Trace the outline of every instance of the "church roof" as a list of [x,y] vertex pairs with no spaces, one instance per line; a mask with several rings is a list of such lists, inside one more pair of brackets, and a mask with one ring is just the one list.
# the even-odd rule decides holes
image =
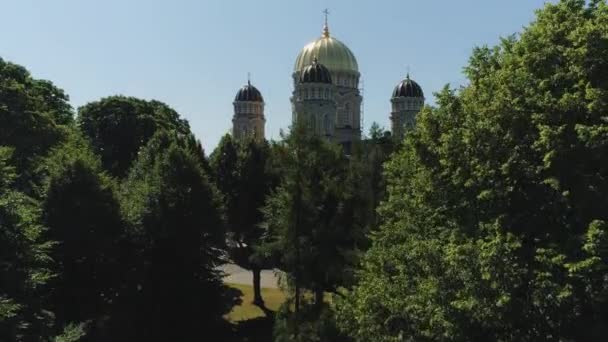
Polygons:
[[409,73],[406,78],[397,85],[394,89],[392,96],[393,98],[402,97],[416,97],[423,98],[424,96],[421,86],[415,81],[410,79]]
[[311,64],[303,69],[300,74],[300,83],[324,83],[331,84],[332,82],[330,71],[323,65],[318,62],[317,58],[314,58],[312,64]]
[[240,88],[235,97],[235,101],[245,101],[260,102],[264,102],[264,100],[259,90],[255,87],[248,81],[247,85],[244,85],[244,86]]
[[300,52],[297,57],[294,67],[294,72],[299,72],[311,64],[315,58],[332,72],[339,71],[353,72],[358,73],[358,63],[352,51],[343,43],[330,35],[327,20],[323,29],[322,37],[306,45]]

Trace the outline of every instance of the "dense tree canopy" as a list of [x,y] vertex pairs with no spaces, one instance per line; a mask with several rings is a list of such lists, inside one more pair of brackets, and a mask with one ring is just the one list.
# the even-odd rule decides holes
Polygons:
[[38,158],[44,156],[52,146],[60,142],[66,132],[66,126],[72,122],[72,109],[68,102],[68,96],[61,90],[48,81],[34,79],[24,67],[8,62],[0,58],[0,146],[9,146],[14,149],[13,159],[18,177],[16,185],[23,189],[29,190],[29,183]]
[[56,263],[56,276],[51,283],[54,289],[50,299],[51,307],[60,326],[70,323],[97,319],[108,310],[108,306],[115,298],[120,279],[121,269],[119,248],[122,240],[124,227],[119,204],[112,181],[102,170],[100,161],[91,151],[90,146],[79,136],[75,135],[68,142],[57,147],[46,162],[49,175],[43,207],[45,224],[49,228],[48,235],[56,244],[51,255]]
[[263,219],[262,209],[268,196],[275,185],[277,177],[270,167],[271,151],[269,144],[265,141],[260,142],[253,140],[234,141],[230,135],[225,135],[216,149],[211,156],[211,166],[215,181],[223,196],[224,205],[227,213],[228,253],[231,261],[253,272],[254,302],[260,306],[263,302],[261,295],[261,269],[270,266],[268,260],[255,253],[255,249],[259,246],[263,232],[261,226]]
[[200,160],[189,147],[188,141],[173,134],[159,134],[154,136],[141,153],[125,185],[123,209],[130,224],[130,238],[133,243],[136,256],[124,292],[126,303],[121,303],[126,326],[121,327],[123,340],[142,339],[150,341],[183,340],[196,340],[221,331],[222,316],[231,306],[232,302],[227,295],[216,268],[219,264],[224,238],[222,215],[215,191],[203,169]]
[[354,244],[350,230],[352,226],[352,208],[346,205],[352,195],[348,187],[344,186],[348,178],[348,162],[339,146],[331,144],[318,137],[308,134],[302,127],[296,126],[281,146],[276,147],[275,155],[281,165],[281,182],[277,190],[269,197],[264,211],[265,217],[266,236],[265,246],[260,251],[279,255],[279,267],[287,271],[290,276],[298,279],[300,286],[319,292],[332,291],[340,285],[349,249]]
[[165,104],[156,100],[146,101],[132,97],[112,96],[90,103],[78,109],[78,125],[90,140],[95,151],[100,155],[104,168],[114,176],[123,177],[127,174],[129,168],[135,159],[140,148],[145,145],[152,136],[158,131],[174,131],[186,135],[190,133],[189,126],[187,122],[179,117],[178,113]]
[[606,335],[608,286],[606,282],[608,198],[608,126],[606,117],[608,100],[608,7],[604,1],[569,0],[545,6],[534,22],[519,35],[505,39],[496,48],[476,48],[465,71],[471,83],[456,93],[447,88],[438,94],[437,109],[426,108],[419,116],[416,129],[406,136],[403,148],[388,165],[389,197],[380,209],[383,223],[363,261],[358,284],[342,304],[339,316],[344,329],[362,341],[479,340],[527,341],[538,340],[597,340]]
[[210,157],[210,166],[212,170],[214,179],[218,189],[224,197],[223,199],[225,206],[227,225],[230,229],[237,226],[236,220],[238,219],[237,205],[239,192],[239,172],[238,168],[239,160],[238,151],[239,147],[230,134],[225,134],[222,138]]
[[[258,249],[258,253],[275,259],[277,267],[286,272],[289,289],[293,291],[293,301],[286,304],[275,329],[276,339],[280,341],[294,340],[301,341],[315,340],[320,337],[322,324],[314,323],[324,310],[324,292],[335,292],[348,281],[352,263],[355,259],[354,252],[362,231],[360,224],[356,220],[358,208],[355,204],[356,185],[349,173],[349,161],[340,147],[308,132],[304,124],[297,124],[282,142],[274,146],[273,157],[279,168],[280,184],[267,199],[264,209],[264,226],[266,230],[263,243]],[[303,296],[305,290],[313,293],[314,299],[310,306]],[[291,302],[294,308],[291,313]]]
[[39,206],[33,199],[12,189],[13,183],[17,177],[15,167],[11,165],[12,150],[5,147],[0,147],[0,341],[35,341],[39,338],[48,325],[52,323],[48,314],[43,311],[43,304],[44,286],[52,275],[50,265],[49,251],[51,243],[43,239],[44,229],[41,223]]

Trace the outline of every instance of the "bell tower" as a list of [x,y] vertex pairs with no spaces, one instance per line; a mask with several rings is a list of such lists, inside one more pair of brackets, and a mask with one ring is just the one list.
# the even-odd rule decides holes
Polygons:
[[233,125],[232,133],[235,139],[242,139],[246,137],[252,137],[257,140],[265,140],[265,121],[264,108],[265,104],[262,96],[259,90],[251,84],[250,78],[247,83],[237,93],[233,102],[234,112],[232,121]]
[[405,133],[408,129],[414,128],[416,117],[424,105],[425,98],[422,89],[419,84],[410,79],[409,71],[406,78],[399,83],[394,89],[391,99],[391,105],[392,109],[390,114],[392,133],[393,138],[400,142],[403,138]]

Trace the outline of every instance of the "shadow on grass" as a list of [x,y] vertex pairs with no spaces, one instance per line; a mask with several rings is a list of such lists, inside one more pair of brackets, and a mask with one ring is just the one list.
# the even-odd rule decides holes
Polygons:
[[265,342],[272,341],[272,336],[274,321],[274,316],[275,312],[267,308],[263,304],[257,305],[264,313],[265,317],[258,317],[246,320],[244,320],[234,323],[234,337],[233,342]]

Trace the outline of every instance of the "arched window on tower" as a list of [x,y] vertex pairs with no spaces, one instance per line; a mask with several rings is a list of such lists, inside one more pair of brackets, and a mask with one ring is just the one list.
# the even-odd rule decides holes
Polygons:
[[332,135],[331,134],[331,123],[330,116],[329,114],[325,114],[324,117],[324,126],[325,134],[328,136]]

